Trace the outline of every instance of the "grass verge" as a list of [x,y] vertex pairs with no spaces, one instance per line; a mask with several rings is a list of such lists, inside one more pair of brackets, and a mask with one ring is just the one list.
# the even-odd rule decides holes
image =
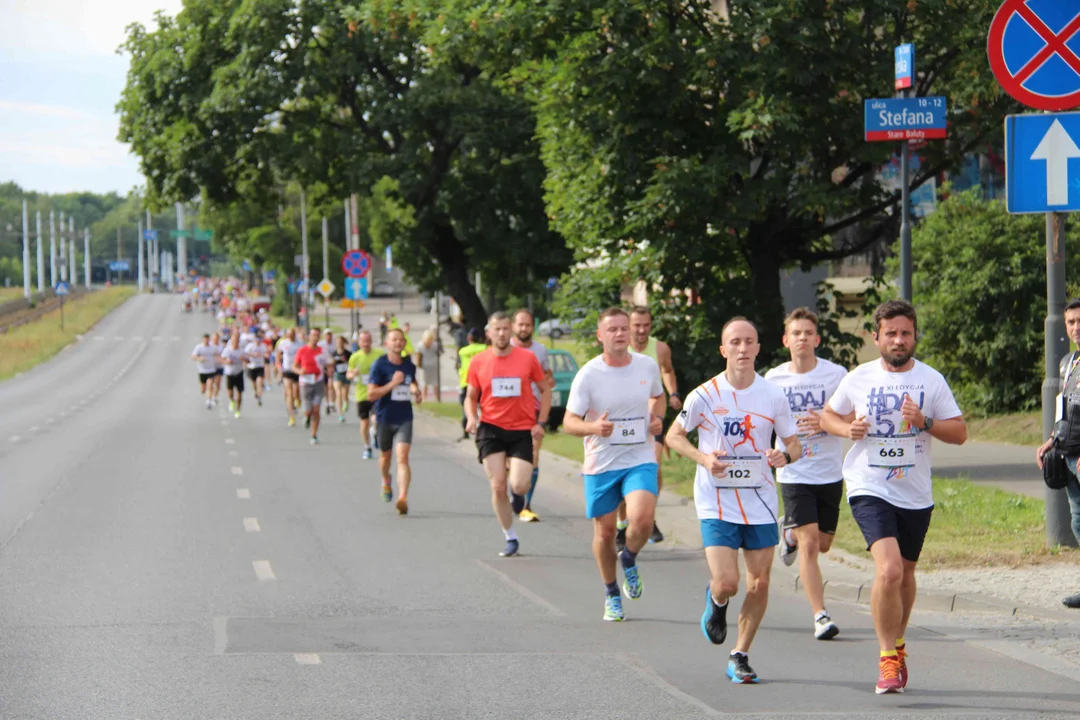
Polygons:
[[[1030,565],[1064,555],[1080,563],[1080,551],[1047,548],[1045,542],[1044,501],[979,485],[966,480],[936,478],[934,482],[935,510],[920,560],[920,567],[929,568]],[[663,459],[662,468],[665,489],[692,498],[696,464],[673,453]],[[835,546],[853,555],[869,558],[862,535],[851,514],[849,505],[843,501]],[[576,462],[583,460],[583,447],[581,439],[563,433],[547,434],[544,449]],[[430,402],[421,406],[429,412],[456,420],[460,418],[460,406],[454,403]]]
[[[298,327],[293,316],[285,316],[271,315],[270,320],[276,327],[286,329],[294,327]],[[323,328],[322,321],[323,317],[320,313],[320,315],[312,317],[312,327],[316,327]],[[345,332],[345,328],[341,326],[331,323],[329,329],[336,335]]]
[[135,288],[126,286],[109,288],[82,295],[64,305],[64,330],[60,329],[60,310],[45,314],[36,321],[18,327],[0,336],[0,380],[8,379],[19,373],[24,372],[50,358],[74,340],[77,335],[85,333],[106,315],[135,293]]
[[1041,412],[1035,412],[1007,414],[981,418],[967,419],[970,441],[992,443],[998,443],[1037,447],[1046,439],[1042,433],[1042,421]]

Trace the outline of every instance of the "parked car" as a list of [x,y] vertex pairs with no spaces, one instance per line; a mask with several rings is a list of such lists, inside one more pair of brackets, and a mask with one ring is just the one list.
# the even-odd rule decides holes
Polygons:
[[553,339],[558,339],[564,336],[572,333],[573,329],[583,322],[584,318],[575,318],[570,320],[552,319],[543,321],[539,325],[537,330],[538,334],[545,336],[549,336]]
[[396,291],[393,285],[389,281],[381,280],[373,283],[371,294],[373,296],[394,296]]
[[579,369],[578,365],[574,357],[568,351],[557,349],[550,349],[548,353],[549,362],[555,381],[555,386],[553,390],[551,409],[548,420],[548,426],[551,431],[556,431],[562,424],[565,412],[565,404],[569,397],[571,384]]

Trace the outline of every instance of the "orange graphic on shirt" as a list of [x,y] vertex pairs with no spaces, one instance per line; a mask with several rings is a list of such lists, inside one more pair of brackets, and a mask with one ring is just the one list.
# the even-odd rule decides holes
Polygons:
[[751,430],[755,429],[755,425],[753,424],[751,415],[747,413],[744,417],[741,427],[743,439],[733,445],[733,451],[742,445],[748,442],[755,452],[760,452],[751,434]]

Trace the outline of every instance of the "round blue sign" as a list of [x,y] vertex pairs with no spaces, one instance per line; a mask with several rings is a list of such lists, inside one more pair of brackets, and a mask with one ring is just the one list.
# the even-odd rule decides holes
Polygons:
[[367,274],[371,266],[371,258],[364,250],[353,250],[344,254],[342,260],[342,268],[347,277],[354,278],[362,278]]

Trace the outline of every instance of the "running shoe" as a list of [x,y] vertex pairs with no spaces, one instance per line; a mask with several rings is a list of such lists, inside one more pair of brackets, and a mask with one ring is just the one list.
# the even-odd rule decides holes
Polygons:
[[206,408],[207,410],[211,410],[212,408],[212,402],[209,400],[207,400],[206,403]]
[[241,417],[241,413],[238,409],[236,412],[235,410],[234,416],[236,419],[240,419]]
[[391,502],[393,494],[391,486],[388,484],[383,484],[381,491],[381,497],[384,502]]
[[407,515],[408,511],[408,504],[406,498],[401,498],[396,502],[395,507],[399,515]]
[[314,436],[313,436],[310,441],[310,445],[314,446],[319,444],[318,438]]
[[212,400],[214,406],[216,406],[218,405],[218,401],[216,397]]
[[721,607],[716,604],[711,595],[711,589],[707,585],[706,592],[706,607],[701,619],[701,627],[706,638],[710,642],[717,645],[723,644],[726,639],[727,630],[726,617],[726,606]]
[[333,407],[329,405],[327,405],[325,409],[325,414],[328,416],[332,415]]
[[339,415],[339,423],[344,424],[346,420],[345,416],[343,415]]
[[288,427],[293,427],[297,424],[294,417],[290,417],[288,421]]
[[898,657],[894,656],[885,656],[880,658],[879,667],[879,676],[875,690],[876,694],[885,694],[902,693],[904,689],[899,676],[900,670],[900,663]]
[[626,536],[626,528],[617,528],[617,531],[615,540],[616,548],[617,552],[621,552],[625,548]]
[[363,455],[363,460],[368,460],[372,459],[373,455],[371,448],[365,448]]
[[235,412],[236,408],[235,401],[230,400],[229,407],[230,412]]
[[524,495],[519,495],[515,493],[511,492],[511,503],[514,514],[520,514],[524,508],[525,504],[525,499]]
[[654,520],[652,531],[648,543],[659,543],[664,541],[664,537]]
[[257,403],[261,408],[262,404],[262,397],[260,396],[256,396]]
[[749,664],[747,655],[741,652],[730,655],[726,673],[733,683],[742,684],[759,683],[758,677]]
[[517,555],[519,548],[519,542],[516,538],[511,540],[508,540],[504,550],[499,553],[499,556],[504,557],[511,557]]
[[787,540],[787,530],[785,529],[780,532],[781,539],[778,545],[778,553],[781,560],[785,566],[792,566],[797,558],[798,547],[794,544],[789,544]]
[[836,636],[839,632],[838,628],[826,611],[822,611],[814,620],[814,634],[816,639],[823,640],[829,640]]
[[642,593],[643,587],[639,574],[638,569],[636,565],[631,567],[624,567],[624,574],[625,580],[623,586],[623,590],[630,599],[636,599],[640,597]]
[[620,596],[607,596],[605,600],[605,611],[603,616],[603,620],[609,622],[620,622],[624,621],[625,617],[623,610]]
[[304,427],[305,429],[309,429],[311,425],[311,416],[309,415],[305,415]]
[[908,669],[906,663],[906,644],[902,644],[896,647],[899,664],[899,671],[898,675],[900,680],[901,688],[906,688],[908,680]]
[[540,519],[535,513],[528,508],[524,508],[519,514],[519,519],[523,522],[538,522]]

